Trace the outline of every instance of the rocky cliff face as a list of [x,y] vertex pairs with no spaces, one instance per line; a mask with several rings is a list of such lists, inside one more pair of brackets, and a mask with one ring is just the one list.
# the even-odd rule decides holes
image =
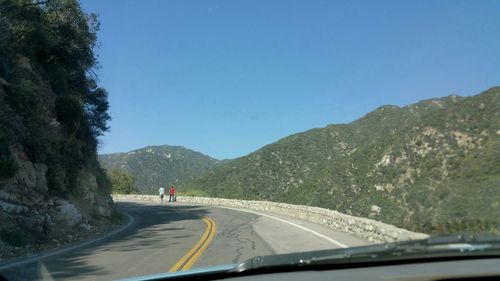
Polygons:
[[97,138],[109,129],[107,122],[110,118],[108,111],[107,91],[99,86],[96,76],[90,75],[98,65],[97,57],[93,51],[96,46],[99,26],[96,15],[83,13],[77,0],[54,0],[26,5],[26,1],[2,0],[0,4],[0,259],[76,240],[112,226],[113,206],[110,196],[111,186],[97,160]]
[[78,192],[64,196],[50,193],[47,184],[47,176],[48,166],[42,163],[34,163],[29,160],[19,147],[10,150],[18,169],[14,176],[8,179],[0,181],[0,255],[3,259],[44,248],[78,240],[111,227],[113,208],[113,201],[109,194],[100,192],[94,175],[85,170],[81,171],[76,184]]

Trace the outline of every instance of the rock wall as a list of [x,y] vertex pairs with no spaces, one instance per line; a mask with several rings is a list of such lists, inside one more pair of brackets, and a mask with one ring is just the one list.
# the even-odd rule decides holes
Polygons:
[[[380,222],[374,220],[342,214],[336,211],[323,208],[264,201],[255,201],[217,198],[199,197],[177,196],[177,202],[191,203],[221,207],[227,207],[259,211],[269,213],[269,212],[299,218],[340,231],[353,234],[372,242],[388,242],[408,240],[421,239],[428,237],[426,234],[413,232]],[[154,195],[118,195],[114,194],[113,198],[116,202],[133,201],[137,201],[160,202],[159,197]]]
[[65,196],[51,193],[47,185],[47,165],[40,163],[31,163],[21,149],[13,149],[13,154],[18,169],[14,176],[8,179],[0,180],[0,260],[24,254],[26,246],[35,252],[37,247],[51,247],[78,240],[86,235],[91,235],[102,230],[110,225],[110,221],[113,208],[113,202],[110,195],[99,192],[96,178],[89,172],[81,171],[77,184],[78,193]]

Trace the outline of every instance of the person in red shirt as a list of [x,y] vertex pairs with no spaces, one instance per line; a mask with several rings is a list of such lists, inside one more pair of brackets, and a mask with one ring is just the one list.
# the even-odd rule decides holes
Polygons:
[[173,185],[170,187],[169,194],[169,202],[173,202],[175,199],[175,189]]

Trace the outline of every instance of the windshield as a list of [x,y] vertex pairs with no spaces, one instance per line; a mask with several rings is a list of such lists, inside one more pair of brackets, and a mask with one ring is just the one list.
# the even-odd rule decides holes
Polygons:
[[[11,280],[65,279],[110,280],[217,266],[228,269],[237,265],[327,263],[364,257],[374,260],[484,252],[498,249],[496,237],[500,231],[500,59],[500,1],[262,1],[184,1],[0,0],[0,274]],[[442,239],[406,244],[439,235]],[[259,258],[287,254],[273,260]]]

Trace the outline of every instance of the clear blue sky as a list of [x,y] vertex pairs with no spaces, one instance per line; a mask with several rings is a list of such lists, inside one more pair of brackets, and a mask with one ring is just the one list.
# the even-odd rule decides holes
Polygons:
[[316,1],[232,0],[218,1],[164,0],[148,1],[117,0],[113,1],[83,0],[84,11],[100,13],[101,29],[99,35],[100,47],[97,51],[102,68],[98,71],[101,85],[109,90],[112,116],[111,131],[101,138],[100,153],[122,152],[150,145],[181,145],[220,159],[242,156],[288,135],[333,123],[348,123],[384,104],[406,105],[424,99],[452,94],[471,95],[500,84],[500,1]]

